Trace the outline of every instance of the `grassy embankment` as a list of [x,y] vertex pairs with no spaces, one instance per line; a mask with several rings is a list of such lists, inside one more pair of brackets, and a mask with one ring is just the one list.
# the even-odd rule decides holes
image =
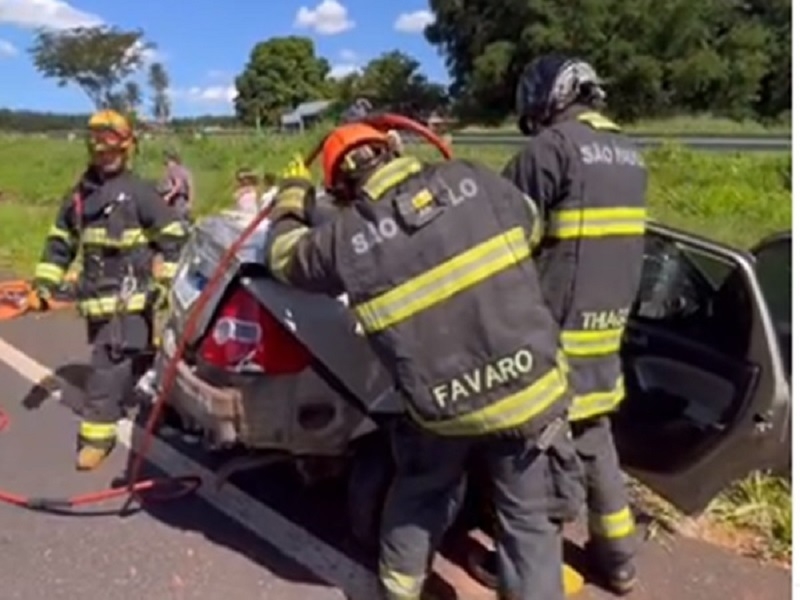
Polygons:
[[[652,176],[649,197],[651,212],[655,219],[747,248],[771,232],[791,228],[790,155],[692,153],[672,146],[647,153]],[[18,137],[0,140],[0,268],[30,275],[61,194],[82,168],[83,148],[82,143]],[[791,487],[787,481],[759,474],[737,484],[715,501],[703,517],[692,521],[681,520],[661,502],[654,507],[678,529],[733,545],[746,552],[786,561],[791,555]],[[278,170],[294,152],[310,149],[315,138],[299,136],[293,138],[173,140],[170,145],[180,148],[197,179],[201,212],[213,211],[231,205],[232,173],[241,165],[263,170]],[[456,148],[460,156],[481,160],[498,169],[509,157],[513,149],[497,147]],[[137,168],[146,175],[156,177],[160,172],[160,157],[166,141],[146,143],[137,159]]]

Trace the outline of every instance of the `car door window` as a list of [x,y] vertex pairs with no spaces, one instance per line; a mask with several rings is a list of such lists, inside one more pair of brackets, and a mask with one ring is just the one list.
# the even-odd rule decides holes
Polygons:
[[740,293],[744,289],[740,274],[732,262],[722,260],[720,256],[707,254],[702,249],[686,245],[677,240],[650,234],[646,240],[645,254],[639,295],[630,314],[638,322],[651,323],[720,350],[727,355],[745,356],[749,341],[750,298]]
[[752,251],[756,261],[756,275],[768,306],[780,345],[781,349],[783,365],[788,377],[791,378],[791,344],[792,340],[791,289],[791,234],[781,234],[765,241]]

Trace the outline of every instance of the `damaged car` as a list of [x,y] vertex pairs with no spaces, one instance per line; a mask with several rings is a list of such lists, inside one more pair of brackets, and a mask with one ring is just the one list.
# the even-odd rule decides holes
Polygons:
[[[790,453],[791,309],[791,232],[773,235],[748,252],[658,223],[647,224],[646,253],[640,289],[628,321],[622,350],[628,397],[612,419],[620,456],[627,472],[689,515],[699,513],[725,486],[755,470],[789,471]],[[254,468],[279,461],[292,463],[311,486],[322,477],[347,477],[351,531],[364,544],[375,540],[379,512],[391,475],[391,459],[378,427],[382,419],[402,409],[390,377],[374,356],[344,298],[337,299],[302,292],[272,279],[263,262],[263,247],[269,224],[265,222],[247,238],[199,315],[177,364],[176,377],[167,399],[171,420],[201,438],[207,451],[231,456],[225,476],[241,468]],[[197,225],[185,249],[173,285],[170,310],[155,365],[155,388],[163,385],[165,366],[176,354],[189,315],[224,254],[249,223],[249,217],[230,213],[205,218]],[[327,219],[331,209],[321,198],[318,219]]]

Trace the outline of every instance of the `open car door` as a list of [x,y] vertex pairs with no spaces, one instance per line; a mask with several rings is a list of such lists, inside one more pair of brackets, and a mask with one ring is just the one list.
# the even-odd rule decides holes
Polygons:
[[767,300],[759,282],[759,270],[753,255],[661,225],[649,223],[641,287],[626,329],[622,353],[628,396],[613,420],[621,462],[629,473],[688,514],[700,513],[723,488],[754,470],[782,467],[790,444],[788,425],[790,394],[779,343]]

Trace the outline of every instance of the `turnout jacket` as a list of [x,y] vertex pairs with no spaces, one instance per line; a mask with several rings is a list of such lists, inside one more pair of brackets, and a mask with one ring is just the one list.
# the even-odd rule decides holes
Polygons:
[[38,286],[48,288],[62,284],[65,273],[80,251],[82,255],[82,268],[78,284],[78,308],[82,315],[91,319],[102,319],[119,314],[143,312],[148,309],[153,287],[153,259],[156,251],[164,255],[159,278],[169,281],[174,275],[182,244],[187,234],[185,227],[157,193],[155,186],[129,171],[125,171],[111,178],[103,179],[90,168],[63,201],[47,237],[41,259],[36,268],[34,278]]
[[638,291],[643,256],[646,215],[645,200],[647,173],[643,159],[634,142],[622,134],[618,126],[597,112],[576,108],[533,137],[528,144],[505,168],[503,174],[536,202],[543,217],[544,227],[543,239],[535,257],[540,273],[545,299],[562,330],[562,345],[570,363],[570,380],[575,393],[569,419],[579,420],[608,413],[617,408],[625,394],[619,351],[629,311]]
[[565,413],[570,400],[565,362],[558,351],[558,328],[543,300],[531,253],[540,236],[538,209],[514,185],[482,166],[459,160],[425,166],[413,157],[400,157],[377,169],[365,182],[356,201],[319,227],[309,228],[306,214],[315,194],[309,185],[283,184],[276,201],[266,260],[276,277],[295,287],[336,296],[347,292],[351,308],[382,363],[390,370],[406,402],[407,414],[422,427],[442,436],[535,435]]

